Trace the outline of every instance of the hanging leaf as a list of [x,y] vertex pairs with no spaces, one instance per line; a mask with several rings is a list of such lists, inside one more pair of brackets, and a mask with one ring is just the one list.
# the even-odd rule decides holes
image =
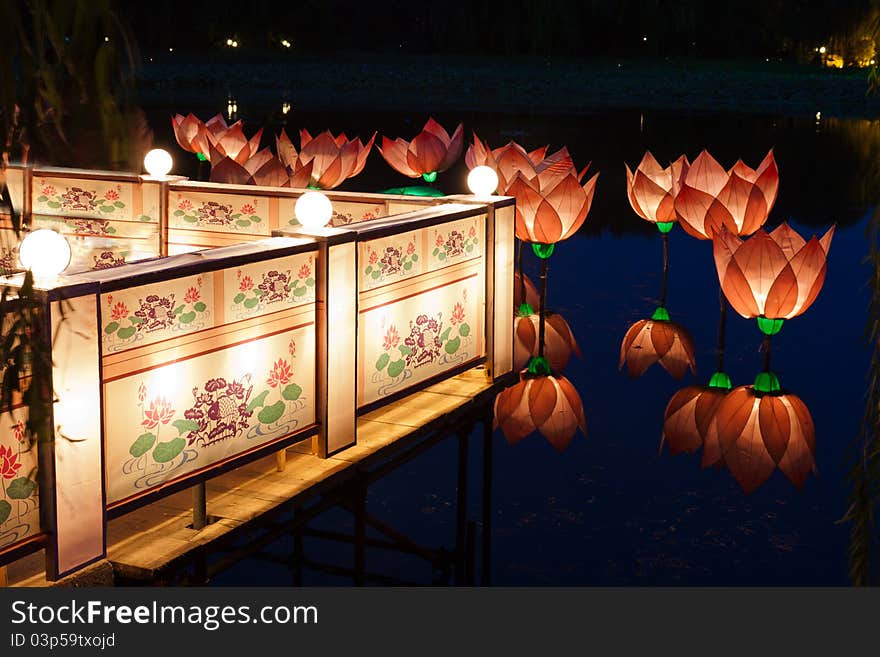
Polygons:
[[114,333],[119,327],[119,323],[115,321],[114,321],[110,323],[105,327],[105,333],[109,335],[110,334]]
[[403,344],[399,346],[399,348],[400,354],[403,356],[407,356],[411,354],[412,354],[412,348],[407,345]]
[[205,303],[200,301],[195,304],[194,305],[194,310],[199,312],[203,312],[205,311],[207,307]]
[[270,406],[266,406],[258,413],[257,418],[260,423],[265,424],[270,424],[276,421],[281,417],[287,407],[284,402],[279,400],[274,404]]
[[413,254],[411,257],[411,261],[413,262],[417,262],[419,258],[420,257],[416,254]]
[[240,292],[233,298],[233,304],[237,304],[241,303],[244,299],[245,298],[245,294]]
[[130,447],[129,452],[133,457],[137,458],[141,456],[151,449],[156,442],[157,436],[150,431],[139,436],[135,442]]
[[11,482],[7,488],[7,496],[11,499],[27,499],[33,494],[37,487],[37,483],[27,477],[19,477]]
[[377,360],[375,366],[377,371],[383,370],[388,364],[390,360],[390,356],[386,353],[383,353]]
[[446,328],[440,337],[440,342],[442,343],[446,341],[451,331],[452,327],[451,326]]
[[185,304],[180,305],[174,309],[173,314],[174,316],[178,315],[183,312],[184,308],[185,308]]
[[466,323],[462,323],[459,328],[459,334],[463,337],[467,337],[470,333],[471,330],[469,325]]
[[297,287],[293,292],[293,293],[295,297],[299,297],[304,295],[308,292],[306,287]]
[[181,453],[186,445],[186,441],[179,437],[167,442],[161,442],[157,445],[152,454],[154,460],[158,463],[163,463],[171,461]]
[[133,326],[120,329],[117,334],[120,339],[125,340],[133,336],[137,330],[137,328]]
[[456,337],[446,342],[445,347],[445,351],[449,354],[453,354],[459,349],[461,341],[460,337]]
[[282,397],[287,400],[293,401],[298,400],[302,393],[302,389],[298,384],[292,383],[287,385],[282,392]]
[[8,501],[4,500],[0,500],[0,524],[4,523],[10,515],[12,509],[11,505]]
[[244,304],[245,308],[251,309],[255,307],[258,303],[259,299],[255,297],[254,298],[250,298],[245,300],[243,306]]
[[246,409],[246,412],[250,413],[256,408],[264,405],[265,400],[269,393],[269,390],[265,390],[251,400]]
[[179,320],[181,324],[186,324],[190,323],[195,320],[196,314],[193,310],[189,312],[185,313],[180,316]]
[[144,323],[145,321],[143,318],[135,316],[131,316],[127,319],[133,324],[138,325]]

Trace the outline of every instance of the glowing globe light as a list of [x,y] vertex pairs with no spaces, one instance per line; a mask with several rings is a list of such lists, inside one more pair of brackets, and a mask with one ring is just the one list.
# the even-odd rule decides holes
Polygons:
[[154,178],[163,178],[168,175],[172,167],[173,162],[170,154],[166,151],[162,149],[153,149],[147,153],[144,159],[144,166],[150,176]]
[[498,176],[492,168],[482,165],[473,168],[469,173],[467,179],[467,183],[468,187],[475,196],[482,197],[487,197],[492,195],[495,191],[498,185]]
[[69,266],[71,255],[71,248],[66,239],[56,231],[49,229],[38,229],[27,234],[21,243],[19,249],[19,259],[23,268],[31,270],[35,279],[41,281],[52,281]]
[[295,205],[294,210],[297,220],[304,228],[311,229],[318,229],[327,225],[332,217],[333,211],[331,201],[323,193],[315,191],[309,191],[299,197]]

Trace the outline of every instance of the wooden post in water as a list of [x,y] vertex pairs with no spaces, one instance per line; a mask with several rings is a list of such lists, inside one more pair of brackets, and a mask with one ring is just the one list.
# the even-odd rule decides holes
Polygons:
[[483,468],[483,490],[482,509],[483,513],[482,524],[482,555],[481,584],[487,586],[491,584],[491,557],[492,523],[493,510],[492,505],[493,457],[493,415],[488,415],[483,422],[483,444],[484,449]]
[[206,486],[205,482],[201,482],[192,487],[193,497],[193,529],[198,531],[207,526],[207,513]]
[[468,433],[466,429],[462,429],[458,437],[458,470],[456,515],[455,584],[461,585],[465,583],[467,513]]

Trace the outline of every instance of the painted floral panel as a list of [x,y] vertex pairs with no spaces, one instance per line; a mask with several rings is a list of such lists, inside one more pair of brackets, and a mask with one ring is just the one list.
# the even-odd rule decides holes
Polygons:
[[420,274],[424,268],[424,260],[422,232],[417,231],[359,243],[360,290],[364,291]]
[[485,214],[461,220],[442,224],[430,228],[428,248],[429,250],[427,267],[430,272],[454,263],[482,256],[483,248]]
[[18,408],[10,415],[5,413],[0,420],[0,549],[14,544],[40,531],[38,488],[36,478],[36,445],[30,442],[25,434],[26,408]]
[[[384,203],[366,202],[359,202],[332,200],[333,213],[330,223],[332,227],[342,227],[351,224],[387,216]],[[298,222],[295,217],[295,209],[296,198],[283,198],[279,200],[280,225],[298,226]]]
[[104,218],[122,220],[139,220],[141,217],[132,217],[133,195],[136,184],[87,179],[71,179],[51,177],[36,177],[33,184],[33,204],[32,211],[36,214],[59,215]]
[[172,192],[169,204],[169,225],[173,228],[192,229],[266,236],[270,235],[268,216],[269,199],[248,197],[242,195],[190,192],[178,192]]
[[93,238],[116,239],[134,238],[139,239],[150,238],[158,235],[158,224],[154,222],[135,222],[99,217],[76,217],[41,215],[33,215],[33,227],[44,228],[50,228],[59,232],[70,239],[76,237],[84,238],[89,237]]
[[114,502],[162,484],[313,424],[315,420],[314,326],[310,325],[250,342],[225,348],[107,383],[105,389],[108,501]]
[[315,267],[314,252],[270,260],[224,271],[224,293],[226,318],[235,321],[279,311],[315,301]]
[[212,327],[214,323],[213,310],[213,277],[209,275],[197,275],[118,291],[101,295],[102,311],[102,340],[104,353],[112,353],[143,346],[187,333]]
[[483,354],[482,319],[479,314],[482,309],[481,277],[476,274],[468,278],[401,300],[370,309],[360,315],[358,330],[359,350],[359,405],[370,403],[455,367]]

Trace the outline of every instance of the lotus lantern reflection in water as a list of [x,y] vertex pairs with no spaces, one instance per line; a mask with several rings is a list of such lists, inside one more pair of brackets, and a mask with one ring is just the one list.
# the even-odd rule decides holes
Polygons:
[[711,422],[718,407],[729,391],[729,379],[720,385],[713,385],[714,381],[707,386],[689,386],[678,391],[670,400],[665,410],[663,428],[661,438],[661,450],[665,443],[672,455],[683,453],[694,454],[704,446]]
[[629,201],[636,214],[647,221],[657,224],[660,230],[671,229],[673,222],[677,221],[674,204],[682,175],[687,172],[689,165],[686,156],[681,156],[667,168],[663,168],[649,151],[646,152],[634,173],[625,164],[627,175],[627,192]]
[[[545,315],[545,338],[544,355],[549,363],[551,370],[555,372],[563,372],[573,351],[578,357],[582,357],[580,349],[568,324],[562,316],[548,311]],[[514,349],[514,368],[519,370],[526,366],[531,357],[538,355],[539,347],[538,339],[540,315],[534,314],[519,315],[515,318]]]
[[437,173],[447,170],[460,157],[463,146],[463,125],[459,124],[452,136],[439,124],[433,118],[429,118],[421,132],[409,142],[399,138],[393,141],[383,136],[381,147],[377,147],[388,164],[400,173],[411,178],[421,177],[427,182],[435,182]]
[[761,230],[745,241],[722,229],[713,241],[714,258],[722,290],[733,308],[745,318],[757,318],[762,331],[769,336],[779,331],[784,320],[801,314],[816,300],[824,282],[827,265],[827,256],[834,231],[833,225],[820,240],[813,236],[808,243],[784,222],[770,234]]
[[665,308],[661,307],[656,310],[651,319],[643,319],[636,322],[627,330],[621,345],[619,366],[621,369],[626,362],[629,377],[639,377],[653,364],[658,362],[676,379],[681,379],[689,368],[696,375],[695,352],[693,340],[686,328],[678,323],[670,321],[668,313]]
[[768,479],[776,467],[800,490],[811,472],[816,473],[815,454],[815,430],[812,418],[805,404],[797,396],[780,391],[776,382],[775,390],[765,393],[759,391],[757,386],[742,386],[731,391],[719,404],[707,434],[706,448],[720,451],[720,457],[746,493],[751,493]]
[[516,444],[537,429],[560,454],[566,449],[579,428],[586,437],[586,424],[581,399],[573,385],[565,377],[548,374],[533,375],[527,372],[522,375],[520,382],[498,394],[495,401],[495,420],[510,444]]
[[346,180],[359,174],[364,167],[376,136],[375,132],[365,145],[359,138],[349,140],[344,132],[334,137],[330,131],[324,131],[313,138],[308,131],[303,129],[300,133],[300,149],[299,154],[284,131],[275,139],[279,159],[296,174],[306,167],[310,167],[310,173],[307,185],[327,190],[336,188]]
[[727,172],[708,152],[703,150],[682,176],[679,189],[674,202],[675,211],[684,230],[698,239],[711,239],[723,226],[736,235],[748,235],[753,233],[765,223],[776,199],[779,181],[778,169],[771,149],[757,169],[751,169],[740,160]]

